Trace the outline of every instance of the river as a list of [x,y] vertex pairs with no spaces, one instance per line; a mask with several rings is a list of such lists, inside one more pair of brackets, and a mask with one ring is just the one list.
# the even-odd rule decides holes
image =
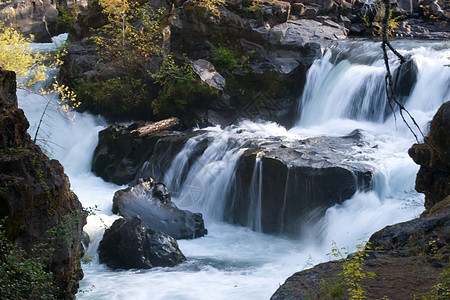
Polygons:
[[[298,120],[293,128],[287,129],[275,123],[245,121],[223,129],[217,127],[207,128],[207,133],[212,141],[203,155],[191,166],[189,180],[177,182],[177,168],[181,166],[195,140],[189,141],[181,151],[188,151],[175,158],[171,169],[165,175],[164,180],[173,191],[173,199],[181,208],[203,213],[208,234],[203,238],[177,241],[188,261],[174,268],[156,268],[149,270],[113,271],[98,263],[96,251],[105,227],[118,218],[111,211],[113,193],[123,187],[108,183],[91,173],[91,162],[98,139],[98,132],[108,125],[102,118],[85,113],[77,113],[74,121],[69,120],[51,106],[47,109],[38,137],[38,142],[48,155],[61,161],[70,180],[73,191],[77,194],[84,207],[96,208],[96,214],[89,217],[85,230],[92,240],[86,254],[93,256],[93,261],[83,265],[84,276],[76,299],[268,299],[285,279],[295,272],[328,260],[333,242],[352,251],[364,238],[387,225],[417,217],[423,210],[423,195],[414,192],[414,182],[418,168],[406,153],[415,140],[399,116],[385,113],[384,78],[384,67],[379,43],[365,41],[345,41],[325,53],[323,59],[316,61],[308,72],[307,81],[303,95],[299,95]],[[222,205],[234,171],[233,167],[242,152],[241,144],[228,141],[245,129],[247,139],[263,139],[269,136],[295,140],[313,136],[336,136],[349,134],[355,129],[362,129],[365,141],[373,151],[366,161],[375,169],[373,191],[357,193],[350,199],[327,210],[324,216],[296,238],[265,234],[258,231],[258,205],[250,212],[248,228],[222,222]],[[393,44],[402,54],[414,60],[418,69],[417,79],[409,95],[403,101],[424,132],[441,103],[450,100],[450,68],[444,66],[449,63],[450,51],[446,42],[398,41]],[[46,104],[45,100],[35,95],[18,91],[19,107],[24,110],[31,126],[29,132],[33,136]],[[185,195],[195,195],[196,202],[187,200]],[[44,49],[52,45],[39,45]],[[398,65],[393,58],[392,65]]]

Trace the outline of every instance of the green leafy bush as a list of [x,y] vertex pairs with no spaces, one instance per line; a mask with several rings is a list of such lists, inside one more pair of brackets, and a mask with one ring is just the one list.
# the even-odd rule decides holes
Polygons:
[[217,95],[217,91],[204,83],[198,78],[189,64],[185,63],[179,66],[175,63],[171,55],[167,55],[164,59],[159,72],[152,75],[154,80],[160,84],[161,88],[156,99],[152,103],[153,112],[160,117],[179,116],[186,115],[190,109],[197,107],[205,103],[207,99]]
[[343,261],[342,270],[336,278],[332,278],[328,280],[322,280],[320,284],[320,293],[325,296],[335,299],[347,299],[360,300],[365,299],[365,288],[361,283],[362,279],[369,277],[374,277],[376,273],[370,272],[364,272],[364,261],[368,254],[364,251],[370,249],[369,243],[362,242],[356,246],[357,250],[354,254],[353,252],[350,257],[344,258],[344,256],[348,254],[347,248],[337,248],[336,243],[333,243],[332,251],[330,255],[333,257]]
[[239,64],[240,57],[239,53],[233,50],[222,47],[220,47],[213,50],[214,58],[214,60],[220,69],[220,67],[226,68],[229,70],[233,70],[239,67],[240,63]]
[[75,23],[75,16],[79,13],[79,9],[77,5],[76,4],[71,7],[73,8],[71,8],[66,4],[61,4],[57,3],[57,7],[58,15],[56,23],[57,32],[63,33],[65,32],[69,32],[70,27]]
[[39,256],[31,255],[26,254],[24,250],[12,242],[7,238],[6,233],[2,224],[0,224],[0,294],[3,299],[15,299],[19,300],[26,299],[55,299],[53,295],[54,290],[53,283],[53,274],[46,269]]

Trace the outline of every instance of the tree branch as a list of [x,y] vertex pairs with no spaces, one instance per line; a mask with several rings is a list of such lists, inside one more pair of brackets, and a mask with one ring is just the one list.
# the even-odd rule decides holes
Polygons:
[[404,114],[405,112],[409,119],[413,124],[414,126],[419,132],[423,139],[424,135],[420,127],[417,123],[413,117],[400,101],[398,101],[395,93],[393,80],[390,68],[388,54],[388,48],[400,60],[400,64],[406,63],[406,59],[397,51],[393,47],[389,42],[388,37],[388,25],[390,14],[391,7],[389,0],[383,0],[385,8],[385,13],[382,26],[382,44],[383,56],[386,69],[385,85],[386,87],[386,96],[390,107],[392,111],[394,116],[394,120],[396,121],[396,116],[393,103],[398,106],[400,115],[403,121],[406,125],[415,138],[418,143],[419,143],[418,137],[406,119]]

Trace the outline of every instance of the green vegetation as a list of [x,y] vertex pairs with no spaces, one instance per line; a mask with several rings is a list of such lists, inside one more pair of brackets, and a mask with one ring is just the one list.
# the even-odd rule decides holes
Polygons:
[[14,71],[17,77],[21,79],[18,83],[18,88],[26,90],[44,97],[48,102],[55,106],[57,106],[45,96],[52,93],[58,93],[61,97],[57,107],[68,118],[72,120],[73,116],[69,111],[69,107],[78,107],[80,103],[73,92],[69,90],[67,86],[59,84],[55,79],[51,86],[35,92],[29,88],[39,82],[42,82],[48,79],[46,71],[48,67],[52,68],[61,65],[61,57],[65,53],[62,51],[51,54],[47,53],[45,54],[33,51],[31,47],[31,40],[26,38],[14,28],[8,25],[4,21],[0,21],[0,68],[7,70]]
[[422,297],[422,300],[435,300],[446,299],[450,299],[450,268],[447,267],[440,275],[439,278],[439,283],[433,286],[433,290],[432,290],[431,294],[426,297]]
[[4,22],[0,20],[0,66],[2,69],[14,71],[18,77],[24,77],[28,78],[24,82],[18,83],[22,86],[30,86],[38,82],[46,79],[45,71],[46,67],[44,63],[47,60],[48,56],[40,53],[33,52],[31,46],[30,48],[31,40],[27,39],[14,28],[11,27]]
[[96,113],[103,113],[107,117],[111,117],[117,119],[123,119],[131,116],[140,117],[146,120],[153,115],[151,104],[151,98],[146,83],[141,80],[128,76],[123,77],[117,77],[103,81],[98,81],[86,79],[79,79],[75,81],[74,88],[79,96],[83,101],[85,107]]
[[[104,26],[94,35],[93,40],[96,44],[101,63],[106,66],[116,76],[102,81],[95,79],[79,78],[72,83],[80,98],[86,103],[83,107],[117,120],[133,118],[151,119],[155,117],[162,118],[170,116],[189,116],[189,110],[195,108],[217,94],[215,90],[202,82],[194,72],[186,60],[182,63],[176,64],[171,54],[164,53],[164,25],[167,21],[168,13],[165,9],[154,10],[147,4],[142,5],[122,0],[100,0],[100,4],[108,19],[109,23]],[[219,5],[222,1],[201,1],[201,5],[213,9],[213,4]]]
[[320,284],[320,294],[326,297],[330,297],[334,299],[351,299],[358,300],[365,299],[365,288],[361,283],[362,279],[375,276],[374,272],[364,272],[364,261],[368,254],[364,251],[370,249],[370,245],[363,242],[355,246],[358,250],[354,253],[352,253],[350,257],[344,258],[344,256],[348,254],[347,248],[337,248],[336,243],[333,243],[332,251],[330,255],[335,258],[337,258],[341,261],[343,261],[342,270],[336,278],[332,278],[328,280],[322,280]]
[[218,47],[220,48],[215,48],[213,51],[214,56],[214,60],[219,68],[225,68],[229,70],[233,70],[239,67],[240,65],[240,55],[236,51],[222,47]]
[[98,33],[92,38],[97,45],[97,50],[100,56],[101,60],[122,77],[131,77],[141,79],[145,81],[148,77],[149,62],[149,58],[160,55],[162,50],[160,43],[162,36],[161,27],[166,13],[166,9],[161,9],[155,10],[148,4],[137,6],[126,1],[116,0],[103,0],[99,2],[103,7],[103,10],[108,17],[109,23],[100,28]]
[[164,60],[159,71],[153,75],[154,80],[159,84],[161,88],[156,99],[152,103],[152,107],[155,114],[161,117],[169,117],[173,115],[180,115],[192,108],[198,107],[211,97],[217,94],[216,90],[202,82],[196,75],[190,65],[186,62],[181,66],[176,65],[171,55],[167,55]]
[[34,254],[39,251],[35,248],[30,255],[7,238],[4,225],[0,222],[0,275],[0,295],[2,295],[2,299],[42,299],[55,299],[53,295],[54,286],[53,285],[53,274],[47,270],[43,262],[43,258]]
[[225,4],[225,0],[194,0],[194,2],[198,5],[207,9],[213,13],[213,14],[218,15],[220,14],[219,9],[218,11],[219,6],[224,6]]
[[105,80],[86,78],[79,78],[72,82],[73,87],[84,103],[81,107],[114,119],[122,120],[135,117],[143,119],[152,119],[154,115],[151,103],[158,93],[157,88],[153,82],[152,75],[149,71],[162,54],[161,42],[163,37],[161,28],[167,14],[165,9],[154,10],[149,4],[140,5],[133,2],[118,0],[100,0],[99,4],[103,7],[103,11],[108,18],[109,23],[100,28],[92,38],[96,44],[101,63],[107,67],[116,76]]
[[262,12],[261,5],[260,1],[253,1],[248,8],[248,10],[254,14],[255,18],[260,18],[262,16]]
[[62,32],[60,33],[69,32],[70,27],[74,24],[76,20],[76,16],[77,16],[79,12],[79,8],[78,5],[74,4],[70,7],[66,4],[61,3],[57,2],[57,7],[58,15],[56,23],[56,28],[57,32]]

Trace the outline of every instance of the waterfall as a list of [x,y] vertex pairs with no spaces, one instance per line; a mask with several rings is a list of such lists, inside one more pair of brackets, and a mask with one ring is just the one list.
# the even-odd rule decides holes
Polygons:
[[249,188],[250,192],[249,196],[248,221],[247,223],[249,228],[258,232],[262,232],[261,218],[262,216],[262,185],[263,187],[262,176],[263,176],[262,169],[263,168],[262,163],[261,156],[257,154],[253,174]]
[[[296,126],[309,127],[315,125],[321,125],[336,119],[346,119],[382,123],[390,119],[386,116],[391,114],[390,109],[386,99],[384,78],[385,74],[385,68],[381,52],[377,43],[365,41],[348,44],[342,44],[327,51],[322,59],[315,62],[308,72],[307,81],[304,92],[299,102],[298,111],[299,117]],[[406,108],[418,114],[422,112],[435,111],[443,101],[450,99],[448,87],[450,82],[448,71],[443,66],[449,63],[442,49],[433,47],[424,42],[422,47],[409,50],[401,49],[400,51],[411,63],[404,64],[409,68],[401,67],[397,59],[390,57],[391,71],[398,84],[396,91],[399,95],[399,100],[405,103]],[[412,88],[407,90],[401,85],[409,85],[413,84]],[[409,76],[404,83],[400,80],[401,76]],[[404,46],[402,42],[398,43],[394,42],[394,46]]]
[[[308,73],[306,86],[299,102],[299,119],[296,126],[288,130],[272,122],[253,122],[246,120],[223,129],[215,127],[206,128],[186,142],[165,173],[156,179],[164,181],[173,192],[173,199],[180,207],[202,212],[205,216],[208,235],[199,239],[179,241],[179,246],[189,260],[174,268],[157,268],[149,270],[112,271],[97,262],[96,249],[105,227],[110,225],[117,217],[111,214],[112,198],[115,191],[124,187],[105,182],[91,173],[90,163],[98,138],[97,133],[107,126],[103,119],[86,113],[78,114],[74,122],[62,118],[58,112],[49,107],[42,130],[46,136],[47,143],[41,144],[52,157],[61,161],[70,179],[72,188],[85,207],[98,207],[97,215],[89,217],[85,229],[92,239],[87,253],[95,257],[92,263],[83,265],[85,277],[81,283],[82,292],[77,294],[78,299],[201,299],[267,299],[289,275],[306,267],[326,260],[333,240],[339,247],[348,246],[351,250],[358,242],[358,238],[369,235],[389,224],[408,220],[419,215],[422,209],[423,196],[414,192],[414,179],[418,169],[406,153],[414,140],[400,120],[395,121],[386,106],[383,87],[379,81],[384,76],[379,43],[347,41],[326,52],[324,58],[315,62]],[[350,150],[355,160],[360,159],[373,168],[372,191],[356,191],[352,198],[328,208],[324,214],[313,211],[303,220],[303,235],[296,240],[279,235],[266,235],[246,227],[231,225],[222,221],[226,210],[233,205],[235,172],[240,158],[255,145],[274,138],[289,144],[307,137],[346,135],[359,128],[365,143]],[[402,100],[424,130],[442,102],[449,100],[450,68],[446,67],[450,53],[444,43],[408,41],[393,44],[416,63],[417,72],[412,90],[403,91]],[[251,167],[253,172],[248,195],[252,206],[246,219],[252,228],[258,230],[264,217],[260,210],[264,201],[265,170],[268,166],[262,154]],[[288,166],[284,177],[272,175],[285,183],[279,197],[281,211],[275,211],[280,228],[285,224],[289,200],[299,192],[293,184],[300,176]],[[19,106],[24,110],[31,125],[30,135],[46,104],[44,100],[24,92],[19,92]],[[400,68],[393,58],[394,70]],[[153,166],[148,164],[142,173]]]

